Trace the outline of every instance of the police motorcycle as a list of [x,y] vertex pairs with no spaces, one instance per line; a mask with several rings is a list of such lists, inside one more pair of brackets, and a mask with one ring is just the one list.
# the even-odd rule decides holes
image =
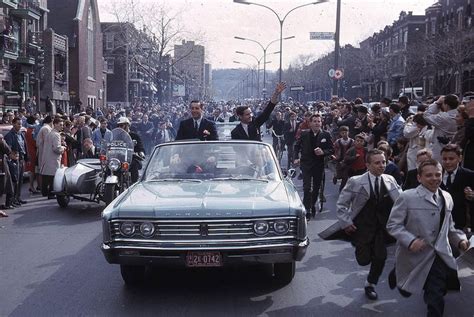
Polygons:
[[62,167],[57,170],[54,179],[54,193],[60,206],[66,208],[69,204],[71,198],[78,200],[99,203],[102,201],[108,204],[114,200],[117,196],[128,188],[130,184],[130,173],[129,169],[134,153],[134,142],[128,133],[121,128],[117,128],[112,131],[112,141],[101,146],[102,150],[98,159],[82,159],[77,161],[77,164],[71,167]]

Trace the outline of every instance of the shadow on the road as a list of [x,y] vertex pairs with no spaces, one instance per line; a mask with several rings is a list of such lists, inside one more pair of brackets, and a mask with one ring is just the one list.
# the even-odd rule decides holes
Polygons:
[[[56,200],[49,200],[45,198],[37,198],[34,200],[29,200],[27,204],[21,206],[13,210],[12,212],[16,217],[13,222],[15,226],[24,227],[39,227],[47,225],[71,225],[91,222],[100,220],[101,212],[105,205],[102,205],[85,202],[78,202],[73,200],[67,208],[62,208],[58,206]],[[64,217],[65,213],[69,217]],[[60,217],[57,216],[60,212]]]

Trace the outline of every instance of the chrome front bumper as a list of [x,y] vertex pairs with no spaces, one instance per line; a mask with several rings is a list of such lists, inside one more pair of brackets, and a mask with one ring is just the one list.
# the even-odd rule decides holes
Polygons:
[[299,261],[304,257],[310,240],[307,238],[302,241],[295,240],[278,243],[251,245],[216,245],[188,246],[184,245],[178,246],[165,245],[161,246],[141,244],[121,243],[113,242],[109,244],[102,244],[101,248],[107,261],[113,264],[142,265],[167,264],[180,264],[184,265],[186,255],[188,251],[218,251],[222,253],[224,264],[229,263],[247,262],[276,263]]

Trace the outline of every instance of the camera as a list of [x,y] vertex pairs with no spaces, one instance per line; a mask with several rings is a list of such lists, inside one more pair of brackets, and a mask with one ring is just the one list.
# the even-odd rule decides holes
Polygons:
[[449,137],[443,136],[438,136],[437,138],[438,142],[444,145],[448,144],[451,140]]

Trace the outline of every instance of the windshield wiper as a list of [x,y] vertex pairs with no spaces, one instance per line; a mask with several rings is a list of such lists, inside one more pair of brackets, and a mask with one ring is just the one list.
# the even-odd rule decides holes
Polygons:
[[228,181],[226,180],[235,181],[257,181],[264,182],[268,183],[270,181],[266,179],[251,178],[249,177],[224,177],[222,178],[213,178],[210,180],[217,181]]
[[181,179],[168,178],[164,179],[156,179],[146,180],[146,182],[184,182],[201,183],[202,181],[203,180],[195,179]]

